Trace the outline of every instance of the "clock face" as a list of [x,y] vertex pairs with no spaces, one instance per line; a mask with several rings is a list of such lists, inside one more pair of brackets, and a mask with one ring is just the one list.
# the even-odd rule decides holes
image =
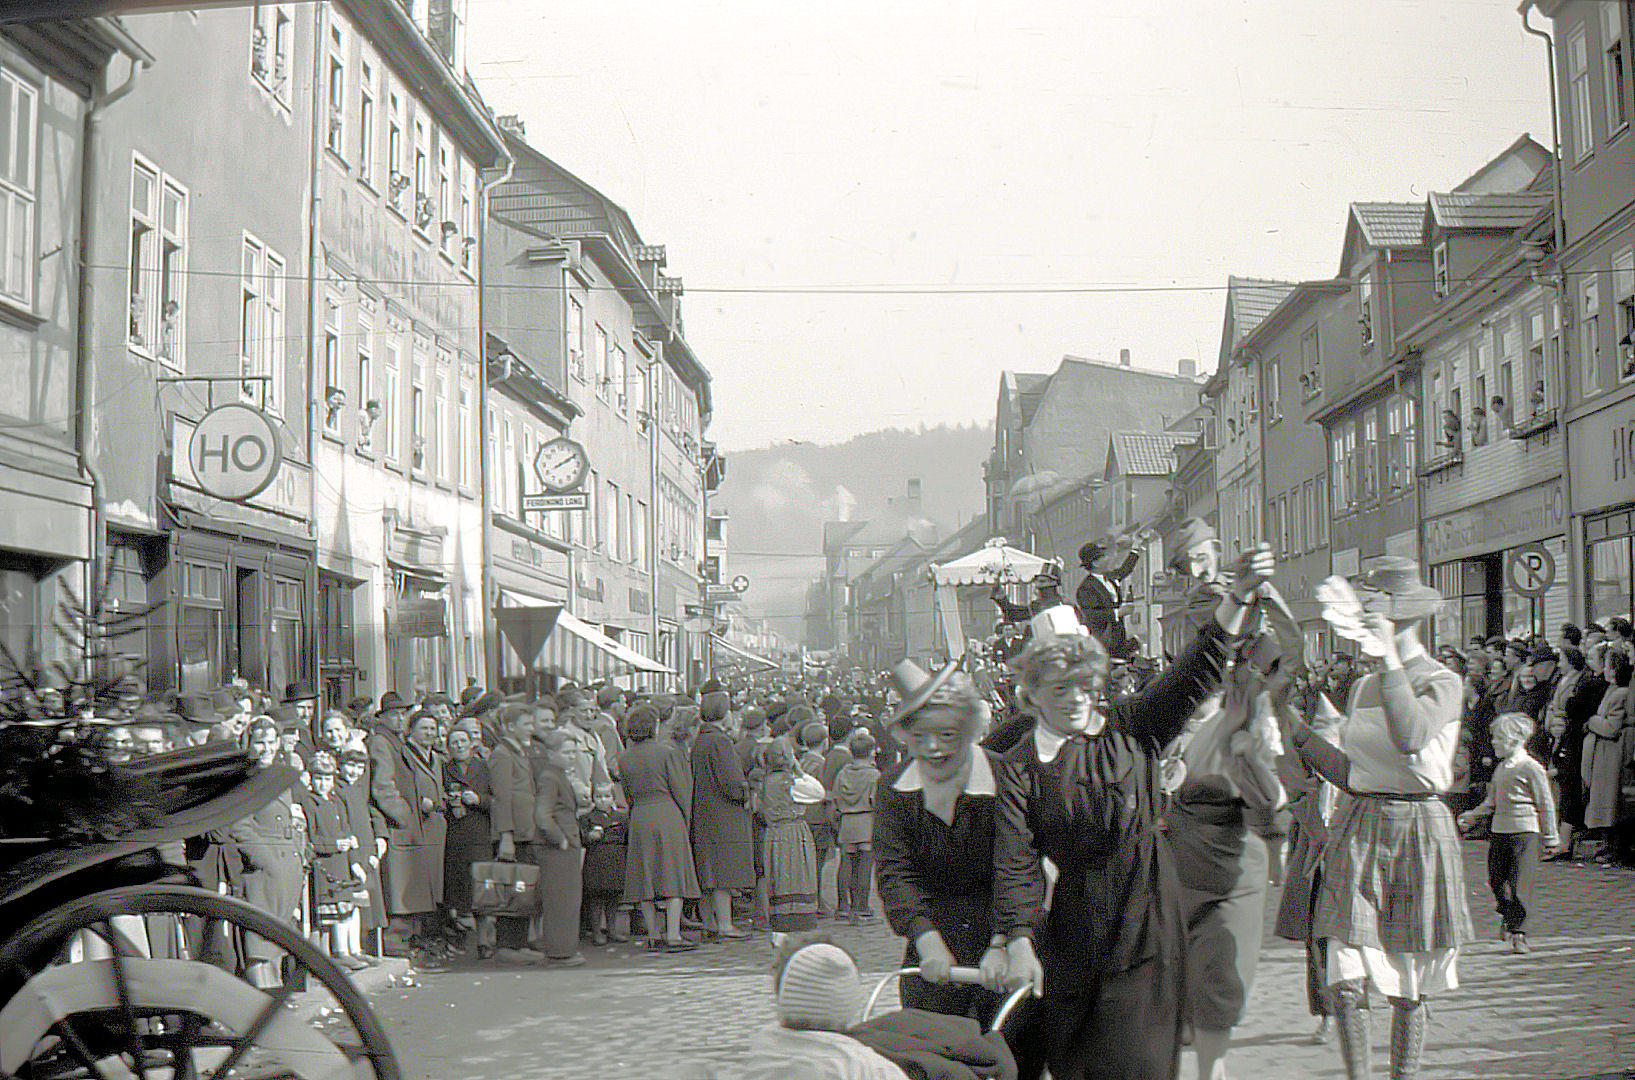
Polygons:
[[546,489],[554,493],[560,493],[577,489],[583,479],[588,467],[588,457],[580,444],[565,438],[559,438],[541,446],[536,454],[534,465],[536,474]]

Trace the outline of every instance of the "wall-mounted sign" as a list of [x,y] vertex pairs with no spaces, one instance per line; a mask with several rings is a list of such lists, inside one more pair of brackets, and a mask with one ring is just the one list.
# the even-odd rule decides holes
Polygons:
[[400,597],[396,599],[393,632],[397,638],[437,638],[446,636],[446,604],[442,598]]
[[194,478],[207,494],[226,501],[242,502],[253,498],[267,488],[278,474],[282,458],[277,428],[263,412],[244,404],[235,403],[219,407],[207,413],[194,428],[187,451]]
[[750,586],[750,581],[747,576],[740,574],[731,579],[731,587],[735,593],[741,594],[747,591]]
[[1553,557],[1543,544],[1529,544],[1509,551],[1506,561],[1506,575],[1509,583],[1516,592],[1524,596],[1535,597],[1543,596],[1556,581],[1556,565]]
[[533,464],[536,475],[548,493],[559,494],[574,491],[582,484],[589,467],[588,455],[581,444],[565,437],[558,437],[540,446],[536,453]]
[[585,510],[588,506],[588,495],[584,492],[569,492],[560,494],[523,494],[522,499],[522,509],[526,512],[536,512],[566,510]]

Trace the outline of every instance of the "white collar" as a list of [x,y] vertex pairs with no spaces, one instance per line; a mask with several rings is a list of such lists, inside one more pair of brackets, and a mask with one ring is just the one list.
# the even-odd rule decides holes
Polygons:
[[[977,744],[972,747],[972,760],[970,773],[961,794],[989,796],[997,796],[996,781],[984,750]],[[924,786],[924,779],[918,761],[912,761],[893,784],[893,789],[902,792],[921,791]]]
[[[1093,737],[1092,732],[1086,731],[1063,735],[1052,730],[1039,718],[1032,729],[1036,754],[1041,764],[1047,764],[1053,761],[1064,744],[1076,735],[1088,739]],[[1102,727],[1098,732],[1105,729],[1105,718]]]

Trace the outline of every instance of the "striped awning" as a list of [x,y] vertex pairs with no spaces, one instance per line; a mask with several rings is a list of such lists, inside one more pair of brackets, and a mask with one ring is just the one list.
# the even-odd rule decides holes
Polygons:
[[511,646],[527,666],[576,682],[586,683],[623,674],[630,670],[674,675],[673,670],[621,644],[574,616],[559,605],[496,607],[493,613],[497,624]]
[[725,639],[712,634],[711,639],[712,648],[727,658],[723,666],[744,666],[750,672],[765,670],[777,670],[782,667],[779,663],[760,656],[732,644]]

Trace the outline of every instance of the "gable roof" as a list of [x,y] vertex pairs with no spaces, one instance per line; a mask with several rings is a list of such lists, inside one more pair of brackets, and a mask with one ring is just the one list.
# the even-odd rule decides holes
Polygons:
[[1422,235],[1428,238],[1433,226],[1443,229],[1492,229],[1510,231],[1524,226],[1542,209],[1552,204],[1552,196],[1545,192],[1499,193],[1431,192],[1422,219]]
[[1353,202],[1350,211],[1360,227],[1364,239],[1371,247],[1384,249],[1419,246],[1422,238],[1420,229],[1423,204],[1415,202]]
[[1282,280],[1229,276],[1227,302],[1234,323],[1238,342],[1249,333],[1295,288],[1295,283]]
[[1173,451],[1178,446],[1197,441],[1198,432],[1174,433],[1169,432],[1159,433],[1122,431],[1113,433],[1110,440],[1108,476],[1115,471],[1124,476],[1167,476],[1172,472],[1174,465]]

